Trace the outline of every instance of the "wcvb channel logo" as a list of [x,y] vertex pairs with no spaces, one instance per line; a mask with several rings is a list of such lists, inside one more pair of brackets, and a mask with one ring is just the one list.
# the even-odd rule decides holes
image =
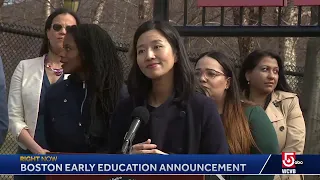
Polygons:
[[284,174],[295,174],[296,172],[296,165],[304,164],[303,163],[303,161],[300,161],[296,160],[296,156],[295,152],[282,152],[282,169],[283,167],[282,172]]

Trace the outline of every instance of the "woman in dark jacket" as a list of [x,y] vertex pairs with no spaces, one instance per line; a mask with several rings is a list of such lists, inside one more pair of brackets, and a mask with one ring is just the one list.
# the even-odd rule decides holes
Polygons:
[[215,103],[203,94],[196,93],[197,82],[194,77],[193,70],[180,37],[175,28],[165,22],[157,22],[149,21],[142,24],[136,31],[134,36],[132,53],[133,65],[129,75],[128,84],[128,88],[130,96],[119,103],[113,115],[111,126],[109,146],[111,153],[118,153],[121,149],[124,137],[129,128],[132,121],[131,114],[134,108],[138,106],[144,106],[150,111],[150,117],[148,123],[138,129],[135,138],[132,143],[131,153],[136,154],[165,154],[169,153],[186,154],[225,154],[229,153],[223,126]]
[[87,153],[99,152],[107,146],[107,137],[109,126],[109,118],[121,96],[125,96],[125,90],[123,86],[123,75],[121,63],[118,57],[116,48],[111,38],[106,31],[97,25],[91,24],[83,24],[78,26],[73,26],[67,29],[67,34],[65,38],[64,45],[65,50],[62,56],[63,69],[65,73],[70,73],[69,79],[55,85],[49,90],[55,93],[48,93],[45,103],[45,127],[46,137],[50,151],[60,152]]

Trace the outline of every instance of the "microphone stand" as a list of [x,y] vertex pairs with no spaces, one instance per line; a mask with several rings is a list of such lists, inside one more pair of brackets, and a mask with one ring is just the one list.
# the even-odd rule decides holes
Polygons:
[[130,154],[131,152],[132,145],[132,141],[130,137],[129,139],[126,139],[123,144],[121,151],[122,154]]

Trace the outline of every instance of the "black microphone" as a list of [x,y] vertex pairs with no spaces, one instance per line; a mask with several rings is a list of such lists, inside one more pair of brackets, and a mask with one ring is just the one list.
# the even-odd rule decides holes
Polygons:
[[149,111],[145,108],[146,107],[140,106],[134,109],[131,116],[133,120],[129,129],[124,138],[124,139],[123,145],[121,151],[123,154],[128,154],[131,147],[129,147],[134,139],[137,131],[142,123],[142,125],[146,125],[149,119],[150,113],[149,115]]

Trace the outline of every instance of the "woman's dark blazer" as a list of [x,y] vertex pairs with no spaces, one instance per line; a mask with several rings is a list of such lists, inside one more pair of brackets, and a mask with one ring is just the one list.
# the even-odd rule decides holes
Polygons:
[[[229,152],[223,125],[218,112],[216,104],[209,98],[201,94],[195,93],[187,101],[179,102],[172,96],[163,104],[150,112],[150,117],[147,124],[139,127],[134,140],[132,144],[140,143],[146,141],[147,139],[151,139],[151,143],[156,144],[158,149],[166,153],[179,154],[228,154]],[[134,101],[132,97],[128,97],[120,102],[112,115],[109,144],[109,153],[119,153],[122,146],[124,137],[132,122],[131,114],[135,107],[140,106],[146,106],[146,101],[143,99],[136,100]]]

